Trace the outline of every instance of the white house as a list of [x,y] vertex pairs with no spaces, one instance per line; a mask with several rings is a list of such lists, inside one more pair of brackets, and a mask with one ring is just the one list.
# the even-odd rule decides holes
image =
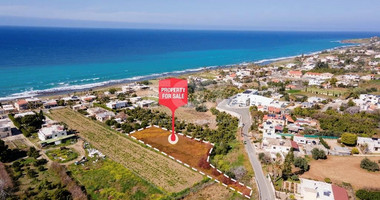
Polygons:
[[311,180],[302,178],[300,178],[300,184],[298,184],[298,190],[297,190],[301,197],[306,200],[348,200],[348,196],[347,192],[344,188],[324,182]]
[[10,113],[15,111],[15,107],[12,105],[4,105],[2,106],[5,113]]
[[117,109],[126,107],[128,102],[126,101],[112,101],[108,103],[107,102],[106,106],[111,109]]
[[272,122],[266,121],[260,126],[262,127],[259,127],[259,132],[260,130],[263,134],[263,138],[268,138],[277,139],[281,138],[281,136],[275,133],[275,126]]
[[156,102],[152,100],[141,100],[143,101],[139,101],[135,103],[140,107],[148,107],[154,104]]
[[96,99],[97,97],[94,95],[88,95],[80,97],[81,100],[86,102],[90,102]]
[[8,136],[12,135],[11,128],[12,123],[10,119],[6,118],[2,119],[0,119],[0,138],[8,137]]
[[325,100],[327,99],[319,97],[313,96],[311,97],[310,97],[306,100],[310,103],[320,103]]
[[135,103],[142,100],[142,98],[140,97],[133,97],[129,98],[129,100],[131,103]]
[[370,138],[362,137],[358,137],[357,141],[357,145],[360,146],[368,145],[367,146],[367,148],[368,152],[373,153],[380,153],[380,139],[376,138]]
[[262,144],[262,149],[265,151],[270,153],[273,160],[274,158],[275,160],[277,153],[281,153],[280,154],[284,160],[286,154],[289,152],[292,147],[291,141],[284,139],[278,139],[268,138],[264,138]]
[[293,137],[293,141],[294,141],[298,144],[303,144],[318,145],[320,143],[318,138],[307,138],[301,135],[294,135]]
[[311,86],[319,86],[325,81],[320,79],[316,79],[312,78],[314,79],[309,79],[308,85]]
[[360,107],[360,111],[366,111],[371,110],[380,109],[380,95],[362,94],[360,94],[359,99],[354,99],[355,104]]
[[20,113],[14,115],[14,118],[24,117],[28,115],[36,115],[36,113],[31,111],[30,112]]
[[114,113],[110,111],[105,111],[107,112],[103,112],[95,114],[95,116],[97,120],[102,122],[108,120],[113,119],[111,118],[116,116],[115,115]]
[[[42,141],[44,141],[50,139],[59,138],[67,135],[67,133],[65,129],[64,131],[64,126],[57,124],[49,124],[44,126],[39,130],[38,135],[39,139]],[[60,141],[57,141],[56,144],[60,144]]]

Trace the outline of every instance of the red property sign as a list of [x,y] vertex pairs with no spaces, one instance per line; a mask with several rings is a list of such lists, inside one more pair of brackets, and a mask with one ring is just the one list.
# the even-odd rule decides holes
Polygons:
[[159,83],[159,104],[168,107],[172,112],[172,133],[169,137],[169,143],[174,144],[178,142],[178,138],[179,137],[174,134],[175,110],[179,107],[187,104],[188,100],[188,85],[187,80],[180,79],[174,78],[169,78],[171,79],[160,80]]

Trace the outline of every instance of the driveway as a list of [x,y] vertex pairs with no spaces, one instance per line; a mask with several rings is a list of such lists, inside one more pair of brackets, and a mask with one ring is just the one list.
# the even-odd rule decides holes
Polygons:
[[217,108],[228,112],[236,116],[240,116],[240,122],[243,126],[243,134],[244,140],[246,144],[245,149],[249,157],[252,167],[254,171],[261,200],[272,200],[276,198],[272,189],[272,186],[268,179],[264,175],[261,164],[258,159],[256,155],[256,150],[250,141],[248,134],[252,121],[248,107],[242,108],[237,108],[231,107],[227,104],[228,100],[224,100],[218,104]]

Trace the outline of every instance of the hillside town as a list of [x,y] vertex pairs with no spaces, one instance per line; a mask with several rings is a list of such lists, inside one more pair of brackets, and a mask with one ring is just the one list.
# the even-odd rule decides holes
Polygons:
[[[209,119],[217,120],[223,110],[214,110],[221,101],[227,99],[227,106],[232,109],[248,109],[250,114],[249,141],[255,148],[255,155],[260,162],[263,173],[269,181],[276,199],[333,199],[338,200],[355,199],[356,192],[370,188],[380,189],[378,183],[379,178],[380,128],[380,38],[374,37],[366,43],[355,46],[324,51],[318,54],[304,55],[263,65],[245,63],[232,67],[209,70],[193,74],[180,76],[187,79],[189,84],[189,104],[179,110],[177,130],[190,137],[215,141],[217,147],[236,148],[231,145],[221,142],[213,136],[222,124],[218,121],[218,129]],[[66,108],[122,134],[127,134],[155,125],[171,129],[170,123],[160,121],[154,122],[156,118],[166,119],[167,115],[158,102],[158,90],[157,79],[137,82],[82,92],[46,97],[31,97],[0,102],[0,137],[9,144],[23,137],[31,141],[33,148],[37,148],[49,162],[54,160],[67,161],[60,154],[64,152],[73,155],[70,150],[82,140],[78,131],[52,116],[54,111]],[[352,178],[316,174],[315,170],[326,171],[336,166],[321,165],[320,162],[339,160],[342,156],[348,162],[359,159],[360,167],[346,170],[356,170]],[[68,162],[80,166],[92,161],[99,162],[109,156],[98,147],[92,147],[90,141],[84,141],[85,145],[79,145],[85,153],[76,156]],[[235,170],[222,163],[221,158],[225,158],[229,152],[223,153],[219,149],[217,153],[211,154],[211,163],[231,177],[256,187],[252,177],[247,180]],[[238,141],[244,146],[243,136],[239,134],[247,124],[240,123],[231,141]],[[360,176],[371,172],[372,179],[356,183]],[[200,118],[207,115],[202,123],[190,120]],[[143,119],[149,115],[153,115],[152,119]],[[57,152],[49,154],[52,149]]]

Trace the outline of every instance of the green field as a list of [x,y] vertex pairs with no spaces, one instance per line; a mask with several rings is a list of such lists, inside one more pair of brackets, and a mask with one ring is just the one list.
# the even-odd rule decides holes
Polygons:
[[50,150],[46,151],[46,155],[52,160],[60,163],[64,163],[75,159],[78,157],[78,153],[72,149],[68,148],[62,148],[64,149],[57,148],[59,149]]
[[120,164],[108,159],[98,161],[94,163],[94,159],[87,161],[84,165],[70,165],[69,168],[73,176],[81,185],[85,186],[87,192],[93,200],[114,199],[126,200],[129,199],[159,199],[165,195],[159,189],[140,178]]

